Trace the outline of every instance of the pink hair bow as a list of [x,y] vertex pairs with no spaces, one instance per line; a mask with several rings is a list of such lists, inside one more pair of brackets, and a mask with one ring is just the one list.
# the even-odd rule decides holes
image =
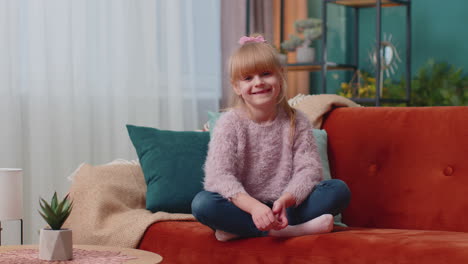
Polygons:
[[266,41],[262,36],[252,37],[244,36],[240,38],[238,42],[241,45],[245,45],[243,44],[251,42],[256,43],[265,43]]

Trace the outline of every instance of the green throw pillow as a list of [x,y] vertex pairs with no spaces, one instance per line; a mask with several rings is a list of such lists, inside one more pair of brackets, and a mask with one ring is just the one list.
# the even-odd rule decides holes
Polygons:
[[312,129],[313,134],[315,139],[319,154],[322,164],[322,168],[323,172],[324,180],[328,180],[331,179],[327,149],[327,134],[325,130],[317,129]]
[[195,195],[203,189],[203,180],[204,174],[203,167],[206,157],[210,137],[208,132],[176,131],[168,131],[155,129],[155,128],[127,125],[127,129],[132,142],[136,150],[144,175],[147,186],[146,201],[146,208],[153,212],[162,211],[172,213],[191,213],[191,203]]

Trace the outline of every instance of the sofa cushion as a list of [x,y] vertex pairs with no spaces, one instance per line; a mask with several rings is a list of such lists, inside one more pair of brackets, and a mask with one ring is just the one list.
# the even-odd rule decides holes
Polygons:
[[129,135],[137,153],[144,175],[147,186],[146,201],[146,208],[153,212],[162,211],[172,213],[191,213],[191,202],[196,194],[203,189],[202,181],[204,173],[202,168],[206,157],[209,139],[209,132],[200,132],[184,131],[184,132],[160,130],[153,128],[127,125]]
[[466,196],[468,181],[468,107],[361,107],[359,108],[338,108],[331,112],[323,125],[328,134],[328,151],[331,170],[334,177],[345,181],[351,190],[352,198],[349,206],[343,213],[343,221],[350,226],[381,228],[395,228],[458,231],[468,232],[468,200]]
[[211,229],[198,222],[176,222],[171,221],[155,223],[148,229],[139,246],[140,249],[155,252],[164,257],[164,261],[170,263],[333,263],[359,264],[364,263],[468,263],[468,234],[456,232],[383,229],[347,228],[339,227],[332,233],[289,238],[279,238],[267,237],[243,239],[226,242],[220,242],[216,240]]

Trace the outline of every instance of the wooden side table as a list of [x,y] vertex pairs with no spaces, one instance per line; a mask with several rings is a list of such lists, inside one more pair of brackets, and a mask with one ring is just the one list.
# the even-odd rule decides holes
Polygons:
[[[102,256],[98,257],[99,253],[98,251],[115,256],[115,255],[122,256],[126,256],[132,259],[124,260],[120,263],[131,264],[156,264],[161,262],[163,258],[159,255],[152,252],[130,248],[123,248],[103,246],[87,245],[73,245],[74,255],[75,257],[75,248],[81,252],[87,251],[85,252],[95,253],[83,258],[77,257],[70,261],[63,261],[59,263],[80,263],[80,259],[82,259],[84,263],[94,263],[93,258],[98,258],[102,260]],[[33,253],[35,254],[38,249],[38,245],[16,245],[12,246],[0,246],[0,263],[8,263],[4,261],[9,260],[12,256],[8,254],[2,254],[15,252],[17,259],[21,257],[22,252],[24,252],[25,260],[26,261],[18,263],[51,263],[48,261],[43,261],[38,259],[38,251],[37,254],[37,258],[32,261],[26,259],[26,255]]]

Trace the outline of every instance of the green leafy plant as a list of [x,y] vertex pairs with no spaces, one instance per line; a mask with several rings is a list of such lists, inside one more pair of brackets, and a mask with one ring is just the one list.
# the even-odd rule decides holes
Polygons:
[[41,209],[40,214],[53,230],[60,230],[62,226],[70,214],[72,210],[73,204],[68,195],[65,196],[64,199],[59,202],[57,197],[57,193],[55,192],[52,198],[50,204],[41,197],[39,202]]
[[462,69],[446,63],[436,63],[432,58],[420,69],[412,81],[412,93],[411,104],[415,106],[441,106],[468,105],[468,76],[464,74]]
[[[417,73],[411,81],[411,106],[449,106],[468,105],[468,75],[464,74],[462,69],[446,63],[437,63],[431,59],[419,69]],[[361,77],[358,82],[342,83],[338,94],[350,98],[371,98],[375,97],[375,79],[368,73],[361,71]],[[403,77],[401,80],[397,81],[386,79],[383,84],[383,98],[405,98],[406,83]],[[390,103],[382,105],[404,106],[401,104],[395,105]]]
[[[345,82],[341,83],[341,88],[338,92],[339,95],[349,98],[374,98],[376,94],[376,80],[370,73],[363,71],[357,71],[355,75],[349,83]],[[404,84],[403,86],[399,83],[395,83],[389,79],[385,79],[383,85],[382,98],[402,98],[405,96],[404,89]]]
[[285,54],[285,55],[287,54],[287,50],[286,50],[280,46],[280,47],[275,46],[277,45],[272,45],[278,52],[280,54]]
[[315,18],[307,18],[309,19],[296,20],[294,24],[295,29],[297,34],[293,34],[289,35],[289,39],[286,40],[281,43],[281,48],[289,52],[294,52],[298,47],[302,45],[311,46],[313,45],[314,41],[321,37],[322,33],[322,20]]
[[341,90],[337,92],[339,95],[350,98],[370,98],[375,96],[376,88],[376,82],[375,78],[371,77],[369,73],[362,71],[357,71],[355,75],[349,83],[345,82],[341,83]]
[[297,48],[297,47],[301,46],[304,42],[304,40],[299,37],[295,35],[290,35],[288,40],[283,41],[281,44],[281,48],[285,50],[290,52],[294,52]]

